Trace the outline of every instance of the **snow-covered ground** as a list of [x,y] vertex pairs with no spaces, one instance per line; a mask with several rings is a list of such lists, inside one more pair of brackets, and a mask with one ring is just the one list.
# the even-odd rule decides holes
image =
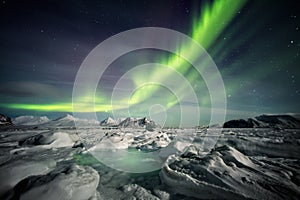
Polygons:
[[[285,129],[285,123],[290,124],[286,128],[291,128],[291,123],[287,117],[279,119],[280,127],[275,124],[277,119],[271,118],[272,128],[268,128],[268,117],[257,118],[264,122],[264,128],[224,128],[214,148],[206,149],[204,145],[208,137],[215,138],[204,129],[147,129],[147,124],[155,125],[151,121],[144,118],[128,118],[120,120],[108,119],[101,122],[77,119],[70,115],[54,120],[46,120],[39,123],[40,118],[24,117],[16,118],[11,121],[16,125],[7,125],[0,127],[0,199],[170,199],[298,199],[300,195],[300,129]],[[292,121],[292,126],[297,126],[297,121]],[[80,125],[78,129],[74,128],[76,122]],[[99,155],[98,159],[102,161],[97,160],[93,155]],[[115,169],[126,169],[121,171]]]

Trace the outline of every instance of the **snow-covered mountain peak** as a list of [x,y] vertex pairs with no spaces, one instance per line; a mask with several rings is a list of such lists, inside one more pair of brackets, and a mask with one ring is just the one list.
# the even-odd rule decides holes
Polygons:
[[118,123],[115,121],[115,120],[110,117],[107,118],[100,122],[101,127],[102,126],[115,125]]
[[77,119],[75,117],[69,114],[65,114],[67,115],[64,115],[52,121],[56,121],[67,120],[74,121]]
[[20,116],[12,119],[13,124],[18,125],[36,125],[45,123],[51,120],[46,116]]

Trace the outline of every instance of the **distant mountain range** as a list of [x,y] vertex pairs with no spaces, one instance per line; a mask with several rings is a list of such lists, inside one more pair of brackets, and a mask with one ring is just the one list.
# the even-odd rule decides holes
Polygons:
[[45,123],[50,121],[50,119],[48,117],[44,116],[20,116],[12,119],[12,123],[15,125],[36,125]]
[[126,118],[120,118],[115,120],[109,117],[100,122],[96,120],[84,119],[80,119],[68,114],[53,120],[51,120],[45,116],[37,117],[39,116],[20,116],[12,119],[4,115],[0,114],[0,125],[15,125],[19,126],[26,125],[35,125],[55,127],[80,126],[102,126],[106,127],[127,128],[145,128],[148,130],[153,130],[156,128],[160,127],[158,124],[151,120],[146,118],[147,117],[141,118],[134,118],[130,117]]
[[[152,120],[145,117],[141,118],[133,118],[131,117],[115,119],[109,117],[100,122],[96,120],[82,119],[76,118],[68,114],[54,120],[50,120],[45,116],[40,117],[34,116],[22,116],[10,119],[11,118],[4,115],[0,114],[0,126],[19,125],[36,125],[53,127],[72,126],[101,126],[111,128],[145,128],[148,130],[153,130],[161,127],[157,123]],[[300,120],[294,116],[288,115],[262,115],[253,118],[233,120],[228,121],[224,123],[223,128],[268,128],[289,129],[300,128]]]
[[100,122],[101,127],[102,126],[108,126],[124,128],[145,128],[150,131],[160,127],[157,123],[152,120],[145,118],[147,117],[141,118],[131,118],[133,117],[122,118],[115,120],[110,117],[109,117]]
[[43,124],[41,125],[46,126],[54,126],[52,127],[59,126],[94,126],[99,126],[99,121],[95,120],[87,119],[82,119],[76,118],[73,116],[68,114],[61,117]]
[[294,129],[292,128],[300,128],[300,120],[290,115],[263,115],[253,118],[248,118],[246,121],[245,119],[233,120],[228,121],[222,126],[225,128],[277,128],[281,129],[288,128]]

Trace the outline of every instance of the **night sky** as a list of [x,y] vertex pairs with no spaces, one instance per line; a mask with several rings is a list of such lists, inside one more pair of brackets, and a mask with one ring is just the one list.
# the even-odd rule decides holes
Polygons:
[[[237,4],[238,1],[178,1],[174,0],[160,1],[120,1],[14,1],[6,0],[1,2],[0,9],[0,23],[1,27],[0,38],[0,112],[9,116],[28,115],[46,115],[55,117],[65,113],[71,113],[72,95],[73,84],[79,67],[91,50],[104,40],[120,32],[139,27],[162,27],[175,30],[190,36],[200,43],[210,55],[216,64],[222,76],[226,90],[227,102],[227,119],[251,117],[262,114],[293,113],[300,113],[300,62],[299,58],[300,48],[300,8],[298,0],[268,1],[254,0],[240,3],[237,10],[231,10],[231,4]],[[166,52],[150,50],[133,52],[115,61],[109,68],[100,83],[101,97],[99,101],[108,103],[109,95],[119,77],[129,70],[128,66],[163,60],[168,56]],[[196,89],[200,107],[209,108],[209,94],[202,88],[201,92]],[[158,102],[168,99],[161,96],[167,92],[156,89],[148,99],[148,103]],[[110,115],[110,109],[99,109],[99,116],[104,117]],[[207,31],[197,30],[206,21],[211,29]],[[217,12],[213,12],[213,6],[218,3],[223,7]],[[201,85],[201,77],[192,83],[195,87]],[[141,101],[136,105],[144,105],[148,106],[147,102]],[[230,20],[224,21],[226,14],[230,15]],[[200,39],[195,39],[197,34],[202,34]],[[192,69],[188,69],[187,75],[193,73]],[[132,115],[143,115],[142,111]]]

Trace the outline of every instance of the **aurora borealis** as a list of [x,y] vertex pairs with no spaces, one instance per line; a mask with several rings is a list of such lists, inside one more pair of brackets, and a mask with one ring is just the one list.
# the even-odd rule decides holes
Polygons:
[[[299,19],[299,8],[296,1],[259,1],[229,0],[218,0],[214,1],[144,1],[103,1],[88,2],[80,1],[75,3],[70,1],[40,3],[33,1],[22,3],[3,1],[1,6],[2,30],[0,41],[1,49],[0,111],[9,115],[31,114],[38,115],[68,113],[72,112],[72,89],[77,71],[85,58],[92,49],[104,40],[120,32],[139,27],[163,27],[176,30],[191,37],[205,48],[216,64],[223,78],[227,96],[227,118],[243,118],[265,113],[299,113],[300,96],[299,91],[299,52],[300,48]],[[100,82],[96,94],[91,91],[82,94],[81,112],[98,112],[100,116],[109,116],[113,108],[119,110],[130,108],[132,115],[139,116],[147,114],[144,109],[153,104],[161,104],[173,112],[178,112],[177,103],[187,91],[185,85],[179,85],[177,89],[178,97],[160,86],[153,84],[140,86],[145,82],[172,80],[172,72],[158,68],[146,72],[142,70],[127,74],[127,78],[137,89],[130,98],[121,98],[111,106],[111,95],[117,80],[134,66],[152,62],[164,64],[176,70],[186,78],[196,93],[200,107],[205,115],[209,116],[210,98],[204,81],[185,60],[174,54],[148,49],[141,51],[136,51],[123,56],[110,65]],[[200,55],[188,46],[180,45],[177,52],[188,52],[196,59]],[[86,106],[86,102],[95,102],[95,108]]]

